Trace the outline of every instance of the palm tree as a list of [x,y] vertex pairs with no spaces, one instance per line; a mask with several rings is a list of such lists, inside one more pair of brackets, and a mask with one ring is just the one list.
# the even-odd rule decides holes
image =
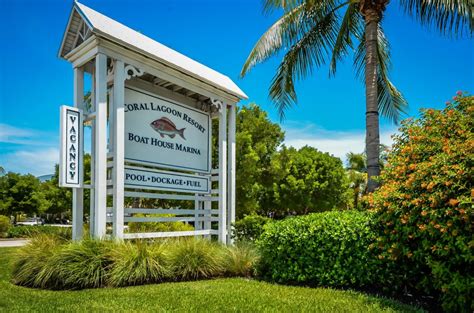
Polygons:
[[[296,80],[302,79],[309,75],[314,67],[319,67],[329,62],[331,75],[335,74],[337,63],[350,52],[354,51],[354,64],[357,76],[364,77],[366,89],[366,137],[367,169],[369,180],[368,187],[369,193],[378,186],[373,178],[379,175],[379,112],[396,123],[407,104],[403,96],[389,80],[388,71],[390,64],[389,46],[380,23],[389,0],[264,0],[264,12],[282,10],[284,15],[262,35],[250,53],[241,71],[241,76],[245,76],[255,65],[268,59],[283,50],[285,54],[272,81],[269,93],[283,119],[286,109],[298,101],[294,86]],[[470,0],[400,0],[394,3],[402,7],[405,13],[416,18],[424,26],[437,28],[442,34],[467,35],[472,36],[474,28],[474,8]]]
[[353,204],[355,209],[358,209],[359,200],[362,195],[366,193],[367,189],[367,178],[366,157],[364,153],[357,153],[349,152],[346,156],[347,161],[348,165],[346,168],[348,176],[350,182],[350,186],[353,190],[354,194]]

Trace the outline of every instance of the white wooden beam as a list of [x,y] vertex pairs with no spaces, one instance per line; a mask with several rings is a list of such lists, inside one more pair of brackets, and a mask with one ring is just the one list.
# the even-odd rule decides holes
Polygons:
[[117,45],[107,40],[101,40],[100,43],[99,52],[104,53],[111,57],[124,60],[128,64],[130,64],[142,69],[147,73],[181,86],[187,89],[206,96],[210,98],[212,97],[224,101],[235,102],[239,101],[239,98],[205,82],[196,79],[188,75],[170,67],[143,56],[136,52],[133,52]]
[[106,217],[107,183],[107,169],[106,165],[107,149],[107,56],[99,53],[96,57],[95,62],[95,103],[96,107],[95,134],[95,180],[94,184],[95,192],[94,199],[95,213],[94,238],[105,238],[106,230]]
[[[83,188],[73,188],[72,191],[73,200],[72,209],[72,240],[80,240],[83,236],[83,198],[84,200],[83,192]],[[80,68],[74,68],[74,106],[80,109],[83,109],[84,87],[84,71]],[[83,182],[84,169],[83,168],[83,144],[84,138],[81,134],[79,145],[79,159],[81,163],[79,166],[79,176]],[[83,125],[79,125],[82,129],[79,131],[83,134]]]
[[230,106],[229,113],[229,122],[228,133],[229,137],[228,142],[228,154],[229,152],[228,161],[228,208],[227,215],[228,213],[227,221],[228,219],[227,228],[228,232],[227,237],[227,244],[232,244],[233,242],[231,235],[232,229],[232,225],[235,221],[236,188],[235,184],[236,178],[236,105],[234,104]]
[[221,102],[219,118],[219,135],[218,139],[219,145],[219,219],[218,240],[222,243],[226,244],[227,228],[227,169],[227,164],[226,166],[227,158],[227,107],[225,103]]
[[114,182],[113,187],[113,204],[114,208],[113,219],[113,236],[118,239],[123,239],[124,217],[124,125],[125,121],[124,102],[124,82],[125,78],[124,71],[124,62],[116,59],[114,67],[113,105],[115,122],[114,123],[113,136],[114,140],[113,159],[114,164],[113,169],[113,178]]
[[92,68],[91,87],[91,109],[94,113],[94,118],[91,122],[91,162],[90,166],[91,170],[90,179],[91,182],[90,197],[89,227],[90,237],[94,238],[95,230],[95,170],[95,145],[96,131],[95,113],[96,105],[95,100],[96,102],[95,93],[95,83],[96,79],[95,74],[95,63]]

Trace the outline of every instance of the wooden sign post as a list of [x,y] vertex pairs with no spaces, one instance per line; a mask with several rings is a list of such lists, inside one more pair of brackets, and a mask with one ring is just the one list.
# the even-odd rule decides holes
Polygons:
[[[82,237],[83,205],[83,191],[86,187],[91,189],[90,215],[90,232],[95,239],[109,237],[118,239],[216,235],[221,243],[231,243],[230,228],[235,219],[235,157],[236,103],[247,97],[229,78],[75,1],[59,52],[60,57],[72,63],[74,71],[74,107],[85,116],[78,124],[81,133],[85,123],[91,127],[91,185],[83,185],[82,158],[78,159],[80,183],[66,186],[73,187],[73,237],[76,241]],[[182,221],[193,225],[195,230],[187,231],[138,233],[125,232],[125,224],[129,222],[151,222]],[[172,208],[150,208],[137,205],[125,207],[125,198],[194,201],[194,209]],[[212,168],[212,122],[218,122],[218,168]],[[84,104],[84,72],[92,76],[91,95],[91,105],[86,108]],[[61,157],[61,168],[66,168],[71,159]],[[107,197],[112,197],[112,207],[107,207]],[[80,140],[80,157],[83,151],[83,135]],[[62,116],[62,123],[67,123],[67,117]],[[155,214],[168,214],[162,218]]]

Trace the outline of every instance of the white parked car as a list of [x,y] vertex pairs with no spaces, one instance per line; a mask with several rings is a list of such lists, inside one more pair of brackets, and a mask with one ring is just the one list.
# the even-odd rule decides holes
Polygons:
[[40,218],[28,218],[21,222],[18,222],[15,224],[20,225],[35,226],[44,225],[44,221]]

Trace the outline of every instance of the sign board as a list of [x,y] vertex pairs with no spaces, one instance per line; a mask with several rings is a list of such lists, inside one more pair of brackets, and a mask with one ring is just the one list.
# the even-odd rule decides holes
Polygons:
[[176,191],[195,193],[210,193],[210,187],[211,185],[210,176],[204,176],[180,173],[155,170],[131,167],[125,167],[125,187],[134,188],[138,188],[159,190]]
[[152,165],[166,168],[205,173],[209,173],[211,168],[211,121],[210,114],[138,89],[125,87],[125,161],[132,163]]
[[60,154],[59,177],[59,185],[62,187],[69,187],[78,188],[82,187],[83,180],[82,175],[82,143],[83,137],[82,111],[74,107],[65,106],[61,106],[60,111]]

